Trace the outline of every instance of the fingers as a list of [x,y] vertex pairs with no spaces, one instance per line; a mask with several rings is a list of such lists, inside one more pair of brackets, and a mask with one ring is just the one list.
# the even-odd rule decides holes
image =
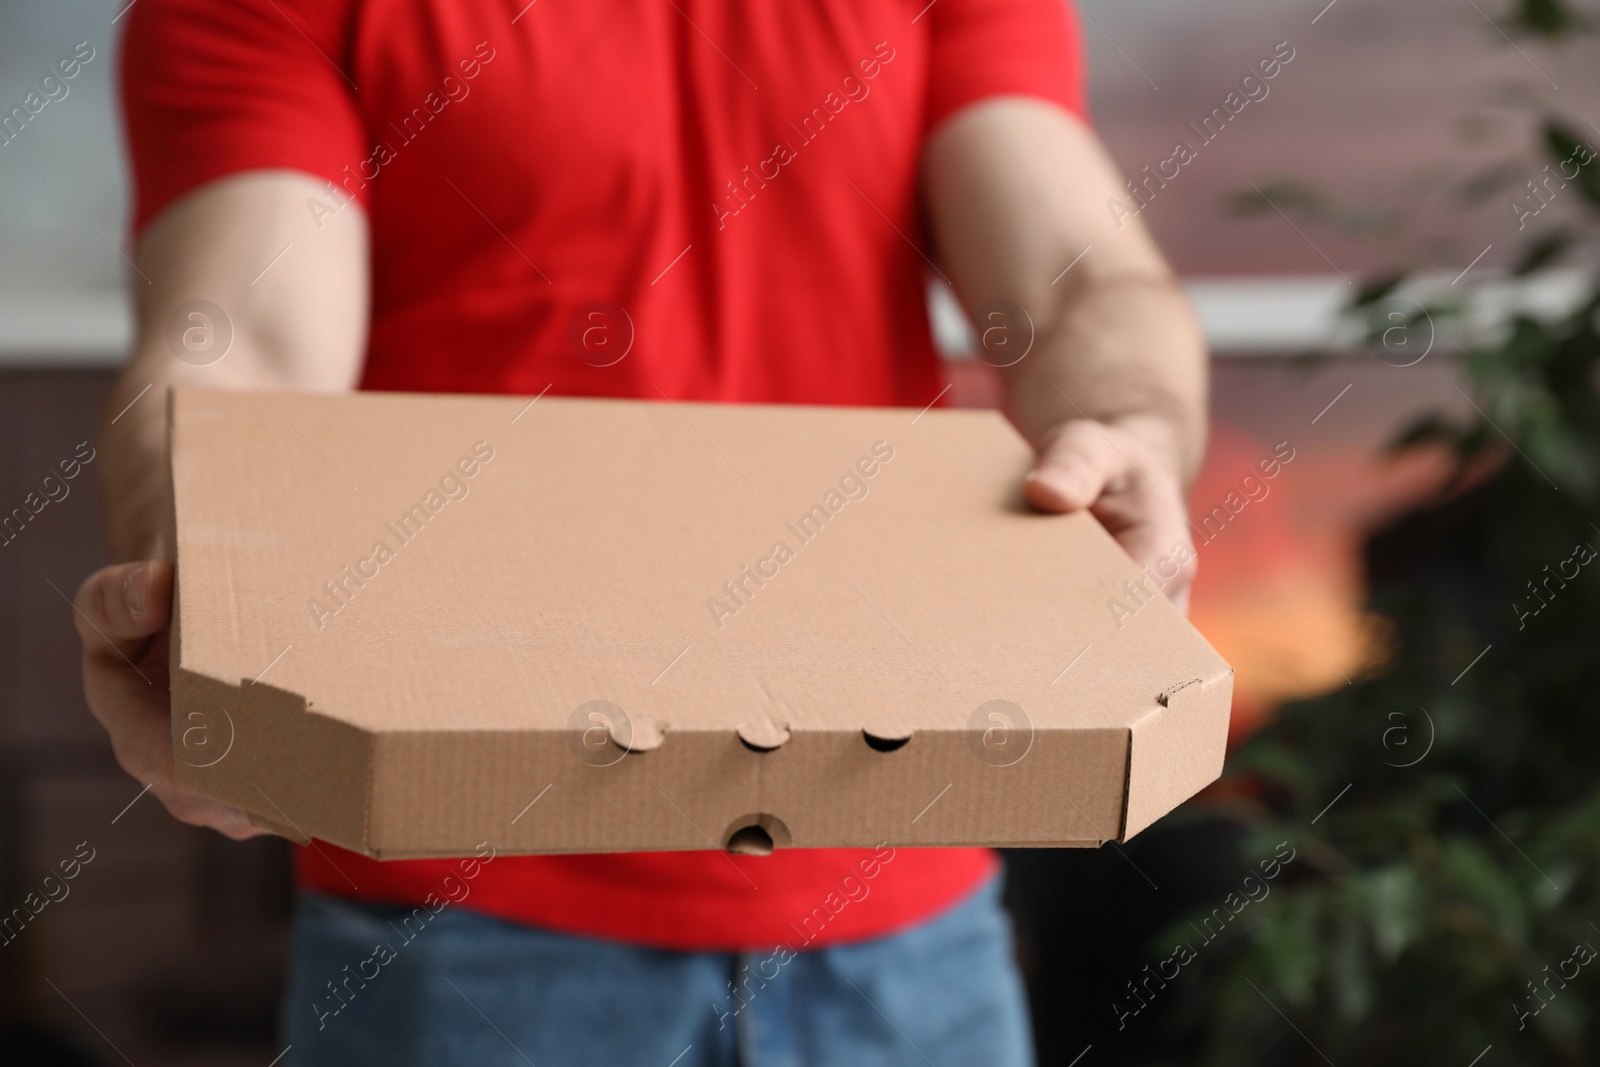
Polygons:
[[1187,610],[1189,589],[1199,565],[1189,534],[1186,507],[1178,477],[1162,459],[1162,452],[1146,443],[1135,430],[1081,419],[1066,422],[1041,442],[1039,459],[1024,481],[1024,493],[1032,505],[1053,513],[1088,509],[1181,610]]
[[233,840],[244,840],[269,833],[251,824],[246,813],[215,801],[187,793],[171,783],[153,782],[151,790],[175,819],[186,824],[214,829]]
[[185,791],[174,783],[170,701],[165,658],[173,585],[173,567],[165,560],[147,560],[108,566],[88,577],[74,599],[74,621],[83,643],[84,692],[90,709],[108,733],[119,765],[136,780],[147,786],[174,817],[187,824],[213,828],[237,841],[265,833],[250,824],[244,812]]
[[107,657],[122,661],[136,660],[150,638],[166,629],[170,618],[173,573],[171,564],[163,560],[147,560],[108,566],[89,576],[81,586],[74,601],[74,619],[87,656]]
[[1188,613],[1191,587],[1199,569],[1198,557],[1189,540],[1185,536],[1182,540],[1168,544],[1149,557],[1135,556],[1143,565],[1148,573],[1157,579],[1163,592],[1184,615]]
[[1186,512],[1181,498],[1176,492],[1160,493],[1146,489],[1131,492],[1121,499],[1107,499],[1091,508],[1145,573],[1181,611],[1187,612],[1190,589],[1198,571],[1198,558],[1189,535]]
[[1108,437],[1107,428],[1089,420],[1074,420],[1063,424],[1042,443],[1038,460],[1024,480],[1024,491],[1030,503],[1042,510],[1057,512],[1077,510],[1091,506],[1109,489],[1138,474],[1132,462]]
[[91,701],[91,707],[111,736],[113,751],[121,767],[154,794],[173,817],[186,824],[212,828],[237,841],[265,833],[251,825],[245,812],[185,791],[172,780],[174,768],[166,691],[155,696],[135,683],[125,694],[102,693]]
[[170,613],[172,570],[170,564],[157,560],[120,564],[101,569],[84,580],[74,602],[74,623],[83,642],[84,693],[91,711],[109,733],[118,762],[132,775],[143,783],[171,780],[170,706],[163,642]]

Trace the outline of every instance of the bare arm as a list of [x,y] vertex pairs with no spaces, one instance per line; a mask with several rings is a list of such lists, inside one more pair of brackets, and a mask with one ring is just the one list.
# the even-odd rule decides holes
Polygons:
[[[335,391],[352,389],[359,375],[365,339],[368,292],[366,219],[353,203],[317,227],[307,199],[329,202],[319,182],[295,171],[252,172],[209,184],[168,209],[145,231],[137,252],[138,274],[132,280],[137,312],[136,346],[108,403],[102,434],[104,498],[112,553],[119,561],[170,555],[170,546],[158,545],[170,496],[166,456],[166,390],[173,385],[226,389],[281,388]],[[203,300],[221,310],[223,318],[184,307]],[[219,342],[231,331],[231,344],[218,359]]]
[[962,302],[972,312],[1001,300],[1023,308],[1034,327],[1034,344],[1026,357],[1005,369],[1012,416],[1041,453],[1026,486],[1030,501],[1050,511],[1090,507],[1141,564],[1169,558],[1183,545],[1183,575],[1167,592],[1182,605],[1194,567],[1181,490],[1195,475],[1204,451],[1207,377],[1204,341],[1182,291],[1138,218],[1114,221],[1106,201],[1127,196],[1101,144],[1083,123],[1055,106],[1029,99],[1002,98],[974,106],[951,119],[929,140],[924,159],[925,191],[941,256]]
[[177,818],[242,838],[255,833],[242,813],[180,791],[173,785],[167,665],[173,546],[164,543],[171,488],[166,451],[167,389],[174,385],[229,389],[349,390],[358,380],[364,348],[368,308],[368,240],[365,216],[352,202],[318,227],[307,199],[328,200],[319,182],[295,171],[248,173],[206,185],[165,210],[146,230],[136,254],[137,333],[134,352],[108,402],[101,439],[103,495],[109,542],[116,563],[88,577],[78,592],[76,619],[83,643],[85,691],[91,709],[108,731],[119,763],[154,792]]

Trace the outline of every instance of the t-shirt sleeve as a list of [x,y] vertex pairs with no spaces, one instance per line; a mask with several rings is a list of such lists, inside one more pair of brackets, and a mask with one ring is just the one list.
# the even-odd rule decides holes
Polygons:
[[1053,102],[1087,121],[1085,82],[1079,27],[1070,0],[936,0],[924,16],[931,20],[928,125],[930,129],[964,107],[988,97],[1007,95],[1030,96]]
[[247,170],[288,168],[338,183],[363,155],[364,128],[347,72],[339,65],[348,53],[349,4],[326,0],[142,0],[130,8],[123,45],[121,75],[122,108],[134,189],[132,229],[135,234],[172,201],[208,182]]

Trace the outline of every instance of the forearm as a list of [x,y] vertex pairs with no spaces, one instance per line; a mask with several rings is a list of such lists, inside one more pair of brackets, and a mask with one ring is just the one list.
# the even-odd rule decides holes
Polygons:
[[1120,424],[1138,433],[1159,455],[1169,470],[1186,485],[1196,474],[1204,452],[1208,377],[1205,344],[1190,306],[1177,281],[1164,273],[1148,272],[1098,278],[1087,275],[1085,282],[1062,293],[1048,315],[1041,317],[1029,356],[1006,370],[1011,415],[1036,446],[1054,429],[1073,418]]
[[[1053,106],[1034,99],[999,98],[974,106],[948,122],[931,139],[925,157],[925,180],[931,215],[949,277],[968,311],[984,317],[998,304],[1019,307],[1030,320],[1035,338],[1027,356],[1014,362],[1005,352],[1013,418],[1038,447],[1054,429],[1073,419],[1113,422],[1135,431],[1179,481],[1193,477],[1203,451],[1206,395],[1205,348],[1189,305],[1140,219],[1113,219],[1105,204],[1122,194],[1116,169],[1088,125]],[[1007,323],[1008,344],[1016,340],[1021,323]]]
[[[108,545],[114,561],[172,557],[172,546],[167,542],[171,489],[167,434],[169,391],[172,387],[247,388],[257,382],[263,389],[285,385],[274,369],[274,361],[237,342],[229,352],[224,365],[195,366],[179,360],[168,350],[165,338],[140,336],[133,357],[120,374],[103,410],[99,438],[101,495]],[[143,321],[141,335],[150,331]]]
[[324,224],[306,209],[307,199],[324,195],[315,179],[293,172],[252,172],[209,184],[165,211],[142,236],[136,259],[136,340],[133,354],[106,404],[100,441],[102,490],[109,545],[117,560],[170,557],[172,546],[166,543],[171,494],[167,449],[167,409],[169,388],[345,390],[353,387],[359,375],[365,341],[368,292],[366,220],[354,205]]

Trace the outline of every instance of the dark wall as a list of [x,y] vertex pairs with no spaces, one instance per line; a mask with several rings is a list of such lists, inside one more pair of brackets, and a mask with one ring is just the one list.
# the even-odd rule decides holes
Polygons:
[[[92,462],[73,480],[23,526],[15,517],[0,542],[0,772],[0,918],[13,918],[0,939],[0,1064],[123,1063],[118,1051],[136,1063],[266,1064],[277,1053],[271,1033],[289,903],[286,845],[274,838],[240,845],[174,821],[118,767],[82,696],[70,599],[83,577],[106,561],[98,502],[97,464]],[[112,374],[98,371],[6,371],[0,378],[0,518],[45,496],[43,480],[93,435]],[[61,863],[77,860],[76,877],[63,881]]]

